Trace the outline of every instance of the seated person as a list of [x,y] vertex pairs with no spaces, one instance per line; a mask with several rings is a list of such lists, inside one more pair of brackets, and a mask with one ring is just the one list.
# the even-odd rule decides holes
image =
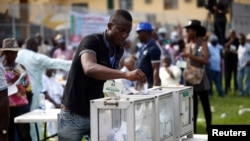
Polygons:
[[[42,92],[45,96],[46,101],[45,103],[45,107],[51,109],[60,108],[61,106],[61,100],[63,93],[63,86],[55,79],[54,74],[57,71],[54,69],[47,69],[45,72],[45,73],[42,78]],[[47,124],[48,130],[47,128],[48,134],[47,132],[48,136],[49,136],[53,135],[57,133],[57,128],[56,123],[49,123]]]
[[162,61],[162,64],[159,71],[159,76],[161,80],[161,84],[162,86],[171,85],[179,85],[180,83],[181,76],[182,74],[181,69],[177,66],[172,64],[171,59],[171,57],[167,55],[163,57],[161,61]]

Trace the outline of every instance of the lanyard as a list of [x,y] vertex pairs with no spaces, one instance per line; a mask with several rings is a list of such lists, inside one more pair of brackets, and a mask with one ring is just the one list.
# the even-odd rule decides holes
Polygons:
[[106,44],[108,48],[108,53],[109,51],[108,56],[108,58],[110,66],[113,68],[115,68],[115,64],[116,50],[116,45],[114,48],[114,56],[111,57],[110,48],[110,44],[105,35],[105,34],[104,32],[105,40]]

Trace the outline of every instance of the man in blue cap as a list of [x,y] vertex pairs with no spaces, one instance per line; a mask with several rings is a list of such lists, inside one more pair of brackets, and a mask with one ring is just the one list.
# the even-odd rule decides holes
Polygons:
[[138,25],[136,30],[138,35],[138,38],[142,44],[142,45],[139,50],[139,55],[137,63],[137,68],[141,69],[145,74],[147,78],[148,88],[150,88],[154,86],[160,86],[159,70],[160,64],[161,51],[159,48],[159,47],[154,40],[152,35],[153,29],[151,24],[147,22],[140,22]]

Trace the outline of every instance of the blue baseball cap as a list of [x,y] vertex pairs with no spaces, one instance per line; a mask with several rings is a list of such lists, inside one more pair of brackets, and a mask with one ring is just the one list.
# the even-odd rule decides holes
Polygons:
[[136,30],[137,32],[140,31],[153,31],[152,25],[148,22],[140,22],[137,26]]

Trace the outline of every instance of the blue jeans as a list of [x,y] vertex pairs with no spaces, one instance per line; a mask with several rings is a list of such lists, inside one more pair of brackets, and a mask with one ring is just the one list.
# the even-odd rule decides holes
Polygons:
[[221,72],[220,71],[210,70],[209,71],[209,78],[211,83],[211,87],[212,85],[213,81],[215,85],[218,93],[220,97],[221,96],[224,96],[224,94],[221,81],[222,76],[221,78]]
[[[245,67],[241,69],[238,68],[237,79],[238,87],[238,91],[241,96],[245,96],[250,94],[250,67]],[[245,79],[245,83],[244,81]]]
[[84,136],[88,135],[89,137],[90,131],[90,121],[89,117],[84,117],[62,109],[58,116],[58,137],[59,141],[80,141],[82,140]]

